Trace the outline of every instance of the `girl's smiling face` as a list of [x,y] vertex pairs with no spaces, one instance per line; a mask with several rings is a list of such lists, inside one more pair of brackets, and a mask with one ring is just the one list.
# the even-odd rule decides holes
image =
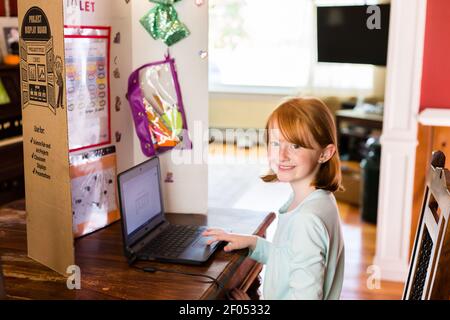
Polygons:
[[270,115],[266,124],[266,139],[270,169],[266,175],[260,177],[265,182],[281,181],[290,183],[296,193],[305,194],[310,191],[309,188],[322,189],[333,192],[341,189],[341,175],[339,154],[337,150],[336,128],[332,114],[327,106],[320,99],[308,97],[304,98],[299,97],[290,99],[280,104]]
[[269,161],[271,168],[276,174],[279,181],[284,182],[293,183],[299,181],[312,182],[320,167],[319,161],[321,152],[319,145],[318,147],[313,149],[304,147],[288,141],[282,135],[277,123],[275,121],[269,129],[269,146],[268,150],[269,156]]

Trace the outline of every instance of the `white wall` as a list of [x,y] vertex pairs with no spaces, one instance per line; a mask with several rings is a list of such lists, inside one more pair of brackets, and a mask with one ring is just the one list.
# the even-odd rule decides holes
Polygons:
[[[197,164],[186,164],[178,165],[172,160],[173,152],[168,152],[160,157],[161,162],[163,181],[167,172],[172,172],[174,183],[163,183],[163,191],[165,199],[165,209],[170,212],[191,213],[207,213],[208,176],[207,165],[200,157],[207,153],[207,136],[208,120],[208,60],[200,58],[199,51],[208,49],[208,7],[207,2],[200,6],[195,5],[195,1],[182,1],[175,5],[180,20],[187,25],[191,35],[170,47],[170,55],[175,58],[188,124],[189,132],[193,141],[193,150],[184,150],[182,156],[196,160]],[[154,40],[140,24],[139,19],[155,5],[143,0],[141,1],[130,1],[131,9],[131,34],[132,48],[130,55],[133,70],[144,64],[164,59],[167,47],[161,40]],[[138,163],[147,159],[142,154],[137,137],[133,135],[134,145],[133,162]],[[194,128],[201,129],[194,132]],[[192,154],[195,149],[196,155]]]
[[[193,213],[207,213],[208,166],[201,158],[203,154],[207,154],[207,132],[202,132],[208,128],[208,61],[199,57],[199,50],[207,50],[208,36],[208,7],[206,2],[201,6],[196,6],[194,1],[183,1],[175,5],[181,21],[186,24],[192,35],[173,45],[170,49],[170,54],[175,58],[188,124],[189,133],[193,141],[193,149],[200,153],[194,155],[192,150],[183,150],[179,156],[195,159],[197,164],[177,164],[172,161],[173,152],[169,151],[160,156],[163,181],[168,171],[173,173],[173,183],[162,183],[166,212]],[[128,102],[125,97],[127,90],[128,78],[132,71],[144,64],[164,59],[168,47],[160,40],[154,40],[140,24],[139,19],[156,5],[145,0],[127,2],[116,0],[95,0],[95,12],[80,12],[79,7],[66,10],[66,24],[73,25],[111,26],[111,66],[110,70],[111,98],[111,124],[112,144],[116,145],[117,151],[118,173],[148,159],[143,154],[135,131]],[[117,95],[123,103],[119,112],[115,112],[115,101]],[[118,31],[121,35],[120,45],[112,41]],[[113,72],[117,67],[120,73],[120,79],[113,78]],[[121,141],[116,143],[115,132],[121,133]],[[194,134],[194,128],[199,128],[198,134]],[[206,144],[202,142],[204,135]]]

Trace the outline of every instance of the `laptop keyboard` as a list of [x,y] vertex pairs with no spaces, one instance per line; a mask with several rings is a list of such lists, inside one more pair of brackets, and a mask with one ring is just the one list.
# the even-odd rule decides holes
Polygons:
[[153,239],[150,242],[144,249],[144,252],[153,256],[166,257],[178,257],[193,241],[199,237],[204,228],[196,226],[176,225],[169,225],[165,230]]

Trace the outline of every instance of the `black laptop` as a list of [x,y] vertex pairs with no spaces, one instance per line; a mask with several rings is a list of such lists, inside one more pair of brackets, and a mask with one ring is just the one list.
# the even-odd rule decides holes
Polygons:
[[206,243],[208,239],[200,234],[208,227],[191,225],[174,225],[169,223],[165,217],[162,194],[160,166],[158,157],[154,157],[118,175],[119,196],[125,253],[130,264],[137,260],[153,260],[165,262],[192,264],[200,264],[206,262],[221,243],[216,242],[210,245]]

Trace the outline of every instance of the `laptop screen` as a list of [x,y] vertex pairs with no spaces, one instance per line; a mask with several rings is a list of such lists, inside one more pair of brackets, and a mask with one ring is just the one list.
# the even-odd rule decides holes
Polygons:
[[127,234],[129,235],[134,231],[147,222],[152,219],[158,214],[161,213],[161,209],[159,187],[159,180],[157,168],[153,167],[148,170],[124,183],[123,187],[125,191],[124,196],[124,207],[127,218]]
[[119,179],[120,199],[123,224],[127,236],[132,236],[136,234],[141,230],[146,232],[150,230],[157,224],[163,220],[163,209],[160,184],[159,162],[157,158],[153,158],[119,175]]

